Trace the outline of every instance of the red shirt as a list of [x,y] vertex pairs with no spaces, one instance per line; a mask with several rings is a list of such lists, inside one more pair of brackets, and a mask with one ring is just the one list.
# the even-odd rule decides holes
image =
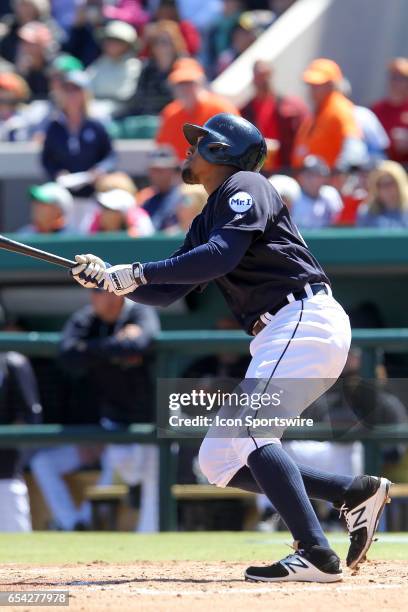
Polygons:
[[[392,104],[389,100],[385,99],[379,101],[373,105],[372,110],[377,116],[384,128],[389,138],[391,143],[387,152],[390,159],[404,164],[408,164],[408,100],[401,104]],[[399,150],[396,146],[396,141],[401,133],[405,139],[406,145],[405,150]]]
[[301,123],[309,115],[307,107],[302,100],[289,96],[277,96],[272,93],[265,96],[256,96],[241,110],[244,117],[256,125],[265,138],[278,140],[281,148],[270,158],[268,157],[264,169],[270,171],[278,169],[282,167],[289,167],[292,153],[293,142],[296,134]]

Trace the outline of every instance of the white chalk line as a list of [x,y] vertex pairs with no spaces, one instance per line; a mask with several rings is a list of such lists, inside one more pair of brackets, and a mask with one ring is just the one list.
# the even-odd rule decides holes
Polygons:
[[[272,583],[270,586],[259,586],[248,588],[236,588],[226,589],[214,588],[203,590],[198,589],[194,590],[179,590],[175,589],[171,590],[144,588],[130,589],[117,589],[114,585],[102,586],[96,586],[86,582],[78,581],[74,586],[88,586],[90,591],[101,591],[112,590],[121,595],[172,596],[176,597],[181,596],[191,596],[198,597],[218,595],[266,594],[277,595],[277,591],[274,589],[275,584],[282,586],[287,583]],[[339,592],[358,591],[370,589],[387,590],[403,589],[405,585],[395,584],[386,584],[348,585],[339,585],[335,587],[333,583],[322,585],[304,583],[296,583],[303,587],[298,592],[304,594],[311,591],[316,592]],[[292,582],[286,584],[290,585],[297,584]]]

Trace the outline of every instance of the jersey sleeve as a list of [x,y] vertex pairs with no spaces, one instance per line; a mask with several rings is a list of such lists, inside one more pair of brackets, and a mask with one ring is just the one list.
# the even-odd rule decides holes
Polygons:
[[239,172],[228,180],[221,189],[217,199],[214,214],[212,233],[224,229],[258,232],[264,232],[268,224],[272,220],[274,215],[282,205],[278,195],[268,181],[258,174],[251,172]]

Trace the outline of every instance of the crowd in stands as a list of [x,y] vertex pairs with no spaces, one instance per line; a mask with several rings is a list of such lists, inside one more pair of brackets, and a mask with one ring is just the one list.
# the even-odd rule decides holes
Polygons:
[[[182,232],[206,200],[197,192],[195,199],[180,183],[180,165],[187,149],[181,128],[184,122],[202,123],[218,112],[238,113],[255,123],[267,139],[268,153],[263,172],[278,189],[291,192],[290,205],[299,229],[345,226],[405,227],[407,202],[405,169],[408,163],[408,58],[394,58],[389,64],[387,90],[383,99],[372,103],[371,109],[353,103],[351,88],[339,65],[327,58],[318,58],[304,68],[303,78],[308,94],[306,101],[274,90],[273,68],[266,57],[253,63],[253,98],[241,109],[211,91],[211,81],[293,4],[295,0],[267,0],[249,3],[242,0],[216,0],[206,3],[178,0],[89,0],[58,2],[48,0],[15,0],[2,4],[2,22],[0,28],[0,142],[36,141],[42,144],[41,162],[49,183],[31,188],[32,220],[21,230],[25,232],[89,232],[126,230],[132,237],[145,236],[155,231]],[[148,186],[139,191],[130,177],[119,179],[114,140],[119,137],[155,137],[157,148],[149,159]],[[32,197],[33,192],[42,194],[42,201]]]

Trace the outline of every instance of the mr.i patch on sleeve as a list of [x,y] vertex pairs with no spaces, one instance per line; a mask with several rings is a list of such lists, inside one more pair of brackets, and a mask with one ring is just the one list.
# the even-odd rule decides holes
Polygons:
[[229,198],[229,205],[232,210],[237,213],[245,213],[251,208],[253,204],[253,200],[251,195],[246,192],[238,192]]

